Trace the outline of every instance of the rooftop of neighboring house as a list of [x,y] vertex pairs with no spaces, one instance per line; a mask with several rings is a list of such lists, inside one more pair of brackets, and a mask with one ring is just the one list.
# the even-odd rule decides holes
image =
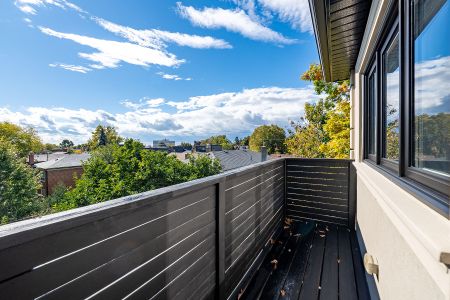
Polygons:
[[[67,152],[59,151],[61,152],[42,153],[38,154],[34,154],[34,162],[30,164],[34,164],[48,161],[63,157],[69,154],[65,153]],[[31,156],[27,157],[27,163],[30,163],[30,157]]]
[[91,154],[87,153],[83,153],[81,154],[64,154],[64,155],[51,160],[39,163],[35,163],[37,164],[33,165],[37,168],[45,170],[52,169],[66,168],[81,167],[83,162],[89,159]]
[[226,171],[253,164],[258,163],[263,161],[262,152],[257,152],[246,150],[224,150],[222,151],[213,151],[208,154],[213,158],[217,158],[219,160],[222,167],[222,171]]

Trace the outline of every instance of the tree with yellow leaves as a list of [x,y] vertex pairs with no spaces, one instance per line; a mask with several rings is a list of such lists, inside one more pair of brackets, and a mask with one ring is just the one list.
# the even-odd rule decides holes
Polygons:
[[301,80],[312,81],[316,94],[326,96],[315,103],[305,103],[305,116],[300,118],[300,122],[291,124],[294,129],[290,131],[290,135],[286,141],[288,152],[297,156],[312,158],[348,158],[350,151],[350,116],[349,85],[349,81],[333,82],[327,82],[323,79],[321,66],[316,64],[312,64],[309,69],[301,76]]

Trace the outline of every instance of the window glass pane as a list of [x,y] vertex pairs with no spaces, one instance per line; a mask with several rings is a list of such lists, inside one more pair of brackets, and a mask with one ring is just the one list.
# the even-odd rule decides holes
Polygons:
[[374,72],[369,76],[368,85],[368,154],[376,154],[376,117],[377,113],[376,100],[376,73]]
[[449,177],[450,171],[450,147],[449,143],[450,137],[450,40],[449,36],[450,24],[450,10],[448,1],[437,0],[419,1],[415,0],[414,5],[414,73],[414,136],[415,140],[413,166]]
[[393,160],[399,160],[399,77],[399,44],[398,33],[387,48],[383,56],[384,95],[384,99],[383,103],[384,107],[384,115],[383,119],[384,123],[383,140],[384,140],[383,147],[383,157]]

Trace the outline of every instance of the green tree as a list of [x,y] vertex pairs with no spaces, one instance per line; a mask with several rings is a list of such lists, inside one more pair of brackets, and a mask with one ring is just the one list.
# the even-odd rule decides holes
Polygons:
[[65,139],[60,143],[60,147],[64,149],[68,149],[74,146],[74,143],[71,141],[67,139]]
[[192,148],[192,144],[187,142],[181,142],[180,146],[184,147],[185,148]]
[[163,152],[145,150],[143,144],[135,140],[127,139],[122,147],[112,144],[99,148],[92,152],[91,158],[84,164],[82,176],[78,179],[74,188],[65,194],[65,200],[55,206],[55,210],[63,210],[105,201],[123,196],[130,195],[163,187],[199,178],[216,174],[221,170],[218,162],[207,157],[191,158],[188,163],[183,163],[174,156]]
[[7,122],[0,122],[0,138],[8,142],[13,145],[17,154],[22,158],[27,156],[31,152],[38,152],[42,151],[44,147],[40,138],[37,133],[34,129],[30,127],[24,128],[20,126]]
[[290,135],[286,141],[288,152],[297,156],[315,158],[348,158],[350,151],[350,110],[349,81],[333,82],[326,82],[322,77],[322,69],[320,65],[314,64],[301,76],[301,79],[312,82],[316,93],[325,97],[313,103],[305,103],[305,116],[301,118],[299,123],[291,123],[293,130],[290,130]]
[[98,125],[92,133],[92,135],[88,142],[88,147],[90,150],[94,150],[100,146],[104,146],[110,144],[114,144],[118,145],[119,143],[123,141],[123,138],[119,136],[115,127],[109,126]]
[[49,143],[45,143],[43,149],[43,150],[48,151],[53,151],[59,148],[59,146],[58,145]]
[[107,139],[107,137],[105,131],[103,127],[102,128],[101,126],[100,131],[98,142],[98,146],[106,146],[108,142]]
[[246,137],[242,138],[241,143],[242,146],[249,146],[249,144],[250,136],[244,136]]
[[399,160],[400,145],[399,122],[397,111],[392,105],[387,105],[386,109],[387,111],[386,137],[386,158],[395,160]]
[[255,151],[260,151],[261,146],[266,146],[269,154],[278,153],[284,153],[286,149],[285,144],[286,134],[284,129],[276,125],[263,125],[256,128],[251,135],[249,140],[249,144],[250,150]]
[[201,144],[204,145],[208,144],[215,145],[221,145],[224,150],[229,150],[233,149],[233,145],[230,140],[225,136],[227,135],[219,135],[215,136],[212,136],[206,139],[201,141]]
[[10,142],[0,138],[0,223],[3,224],[21,219],[38,214],[43,208],[43,200],[38,191],[41,186],[38,172],[25,164],[18,154],[14,146]]

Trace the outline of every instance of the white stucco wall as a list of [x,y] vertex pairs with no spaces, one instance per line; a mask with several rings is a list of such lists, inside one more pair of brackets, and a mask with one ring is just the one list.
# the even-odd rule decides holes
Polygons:
[[361,74],[366,68],[382,23],[387,14],[388,0],[373,0],[371,11],[363,42],[355,69],[355,79],[351,96],[352,105],[351,122],[352,128],[351,140],[352,154],[357,172],[357,220],[368,252],[378,261],[380,275],[376,282],[381,299],[450,299],[450,271],[439,260],[440,252],[450,252],[450,221],[422,203],[371,166],[364,162],[362,158],[363,132],[362,78]]

